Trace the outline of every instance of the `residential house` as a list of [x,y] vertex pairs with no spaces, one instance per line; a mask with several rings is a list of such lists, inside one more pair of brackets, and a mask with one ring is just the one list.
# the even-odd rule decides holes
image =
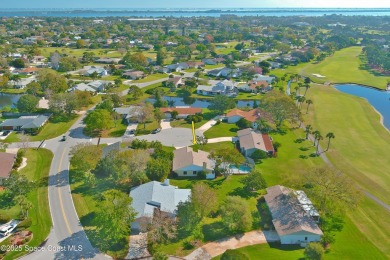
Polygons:
[[16,119],[7,119],[3,122],[0,125],[0,129],[4,130],[25,131],[31,133],[36,133],[48,122],[49,116],[41,115],[38,115],[34,116],[22,116]]
[[[281,244],[296,244],[305,245],[311,242],[319,242],[324,234],[318,226],[315,219],[318,219],[318,214],[311,202],[303,191],[296,191],[283,186],[277,185],[267,188],[267,193],[264,197],[272,216],[272,220],[274,227],[280,238]],[[306,210],[305,202],[307,203],[310,202],[310,210]],[[314,220],[310,212],[315,216]]]
[[242,75],[242,71],[238,68],[233,69],[224,67],[226,68],[221,69],[217,69],[211,70],[206,74],[208,75],[216,77],[231,78],[238,78]]
[[236,96],[237,94],[235,84],[234,82],[227,80],[223,80],[216,83],[210,86],[206,85],[198,85],[197,90],[197,94],[209,96],[217,95]]
[[272,69],[278,69],[282,67],[282,64],[278,62],[274,62],[272,61],[270,62],[269,62],[271,66]]
[[31,76],[33,77],[26,78],[22,78],[16,81],[12,80],[9,83],[13,88],[18,89],[25,89],[29,83],[30,83],[36,80],[35,76]]
[[119,58],[100,58],[94,61],[97,63],[112,64],[118,64],[121,59]]
[[94,66],[87,66],[83,68],[85,69],[81,71],[81,75],[82,74],[85,76],[90,76],[95,73],[99,76],[102,77],[108,75],[108,73],[106,69],[102,67]]
[[28,67],[30,68],[26,68],[16,71],[20,74],[27,75],[32,75],[36,74],[37,71],[39,71],[39,69],[35,67]]
[[166,86],[169,86],[169,83],[172,82],[173,82],[174,86],[177,88],[184,84],[184,83],[181,77],[175,77],[173,78],[169,78],[166,82]]
[[202,61],[204,64],[205,65],[216,65],[224,62],[226,60],[223,58],[204,58],[206,59],[202,59]]
[[170,119],[172,117],[171,114],[173,111],[177,111],[178,113],[177,117],[175,118],[182,119],[186,118],[190,115],[194,115],[200,113],[202,113],[202,109],[201,108],[183,107],[177,107],[175,108],[160,108],[160,110],[163,114],[164,113],[166,119]]
[[187,63],[185,62],[181,62],[183,63],[172,64],[167,66],[168,72],[181,72],[183,70],[189,69],[189,67]]
[[11,172],[16,158],[15,154],[0,152],[0,186],[3,185],[3,181],[9,178],[9,176]]
[[272,88],[268,83],[267,81],[255,81],[251,80],[246,83],[242,83],[237,85],[237,89],[245,92],[249,92],[256,93],[259,91],[263,93],[270,91]]
[[180,189],[175,186],[170,185],[169,180],[166,180],[162,183],[155,181],[149,182],[132,188],[129,195],[132,199],[132,203],[131,205],[134,209],[136,213],[135,222],[131,223],[131,229],[141,231],[142,226],[142,222],[153,218],[154,214],[156,210],[161,211],[166,213],[170,216],[174,217],[176,214],[177,207],[180,202],[185,202],[190,200],[191,193],[191,189]]
[[253,80],[253,81],[257,82],[258,81],[265,81],[270,85],[272,84],[275,79],[276,78],[272,76],[268,76],[259,74],[255,74]]
[[249,157],[257,150],[260,150],[266,152],[271,155],[274,155],[275,151],[270,136],[267,134],[263,134],[255,131],[249,128],[241,130],[240,129],[237,133],[238,139],[238,144],[241,152],[244,156]]
[[247,111],[241,110],[237,108],[234,108],[227,113],[225,117],[226,118],[228,123],[236,123],[242,118],[243,118],[252,123],[252,128],[257,129],[258,126],[257,121],[258,121],[264,118],[268,121],[273,121],[271,115],[265,111],[261,109],[258,108]]
[[189,68],[200,68],[204,66],[204,63],[201,61],[189,61],[185,63],[187,64]]
[[142,78],[146,75],[145,74],[143,71],[134,71],[128,70],[130,71],[124,71],[122,74],[123,77],[132,79],[134,80]]
[[138,116],[140,108],[140,106],[131,106],[127,107],[120,107],[112,109],[115,111],[113,112],[115,112],[122,116],[122,117],[127,123],[131,123],[132,122],[137,123],[138,121]]
[[172,171],[176,173],[179,177],[196,177],[199,173],[203,172],[206,174],[206,178],[211,179],[215,178],[214,172],[215,162],[209,158],[209,153],[204,151],[198,150],[198,152],[193,151],[192,147],[182,147],[184,148],[176,149],[174,152],[173,164]]
[[81,91],[88,91],[93,93],[100,92],[104,92],[107,87],[110,83],[111,82],[100,80],[95,80],[97,81],[93,81],[85,83],[81,83],[77,84],[72,87],[68,89],[68,92]]

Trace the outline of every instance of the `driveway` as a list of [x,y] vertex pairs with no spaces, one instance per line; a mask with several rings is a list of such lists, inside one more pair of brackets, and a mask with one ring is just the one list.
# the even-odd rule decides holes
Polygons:
[[134,132],[136,131],[138,124],[136,123],[129,123],[127,127],[125,132],[124,137],[134,136],[134,134],[130,134],[130,131],[133,130],[134,130]]
[[208,138],[207,143],[212,143],[227,142],[232,142],[233,138],[234,137],[218,137],[220,138],[215,138],[209,139]]
[[172,128],[170,124],[170,120],[166,119],[165,119],[161,121],[160,125],[162,130],[169,129],[171,129]]
[[270,242],[275,242],[280,240],[279,237],[275,231],[267,231],[255,230],[244,234],[218,240],[217,241],[208,243],[193,252],[189,255],[184,258],[190,260],[201,259],[200,256],[208,256],[211,258],[201,258],[204,259],[209,259],[217,256],[223,254],[226,250],[231,249],[235,249],[258,244],[264,244]]
[[220,119],[220,116],[219,116],[215,117],[216,118],[210,120],[203,125],[197,129],[195,130],[196,134],[196,135],[201,136],[203,136],[204,132],[205,132],[211,128],[211,127],[215,125],[218,119]]

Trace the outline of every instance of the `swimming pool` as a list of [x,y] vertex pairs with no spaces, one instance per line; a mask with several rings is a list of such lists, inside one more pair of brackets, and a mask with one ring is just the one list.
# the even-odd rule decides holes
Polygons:
[[232,171],[233,173],[240,174],[246,174],[250,172],[251,172],[251,167],[250,167],[246,165],[241,165],[237,168],[238,167],[234,165],[230,165],[229,167]]

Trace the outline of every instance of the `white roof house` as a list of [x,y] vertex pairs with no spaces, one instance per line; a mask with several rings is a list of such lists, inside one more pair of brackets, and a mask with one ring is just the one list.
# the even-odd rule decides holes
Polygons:
[[[163,183],[152,181],[135,187],[131,189],[129,196],[133,198],[131,206],[133,207],[136,213],[136,222],[140,220],[145,217],[149,218],[153,218],[154,210],[157,209],[170,214],[170,215],[175,216],[175,214],[177,207],[180,202],[185,202],[189,200],[191,195],[191,189],[180,189],[176,187],[169,184],[169,180],[165,180]],[[139,223],[132,223],[132,229],[139,229]]]

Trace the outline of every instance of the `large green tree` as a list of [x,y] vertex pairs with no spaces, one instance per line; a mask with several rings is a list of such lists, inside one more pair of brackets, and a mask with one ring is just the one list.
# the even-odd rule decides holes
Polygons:
[[106,130],[110,129],[113,124],[113,120],[111,116],[110,112],[104,109],[97,109],[91,112],[85,117],[84,122],[86,125],[86,129],[89,133],[93,133],[98,135],[99,139],[98,144],[100,143],[101,132],[105,130]]
[[102,193],[103,200],[98,202],[96,215],[100,234],[102,238],[105,238],[101,242],[105,245],[107,249],[114,245],[126,243],[128,237],[130,233],[130,223],[134,221],[136,214],[134,210],[131,206],[132,198],[127,195],[129,194],[116,190],[109,190]]
[[210,100],[210,104],[208,108],[213,111],[217,112],[219,114],[224,114],[225,111],[229,109],[231,109],[235,107],[235,103],[234,100],[224,95],[217,95],[212,99]]
[[285,94],[278,91],[272,91],[265,96],[261,102],[260,107],[261,107],[272,115],[273,119],[278,127],[282,126],[283,122],[287,120],[291,122],[295,122],[297,115],[299,111],[293,100]]
[[42,91],[49,89],[53,92],[56,93],[60,93],[65,92],[68,88],[67,81],[66,83],[66,78],[62,75],[53,70],[49,69],[43,69],[39,71],[38,70],[37,79],[38,83],[41,85]]
[[146,174],[149,179],[153,181],[162,181],[167,178],[167,177],[170,172],[170,166],[171,168],[170,162],[165,159],[167,158],[156,158],[158,159],[153,158],[147,163]]
[[82,172],[86,172],[91,170],[95,168],[98,163],[100,158],[102,154],[102,150],[100,147],[86,143],[81,143],[72,147],[70,153],[69,153],[71,157],[70,161],[73,167]]
[[38,98],[32,95],[26,94],[28,95],[25,95],[21,96],[17,103],[17,107],[19,112],[23,113],[26,112],[30,112],[30,113],[35,111],[38,104],[39,100]]
[[238,232],[238,231],[242,232],[247,231],[251,229],[253,220],[248,204],[246,200],[238,196],[227,196],[220,210],[222,219],[226,228],[233,232]]
[[195,211],[198,212],[199,216],[203,218],[211,214],[212,213],[217,211],[218,207],[218,198],[216,193],[214,189],[210,188],[209,186],[204,183],[197,183],[193,186],[192,191],[192,203],[193,201]]
[[266,182],[260,171],[254,170],[244,178],[242,180],[243,185],[244,183],[244,188],[249,192],[258,191],[256,190],[265,189],[267,186]]

